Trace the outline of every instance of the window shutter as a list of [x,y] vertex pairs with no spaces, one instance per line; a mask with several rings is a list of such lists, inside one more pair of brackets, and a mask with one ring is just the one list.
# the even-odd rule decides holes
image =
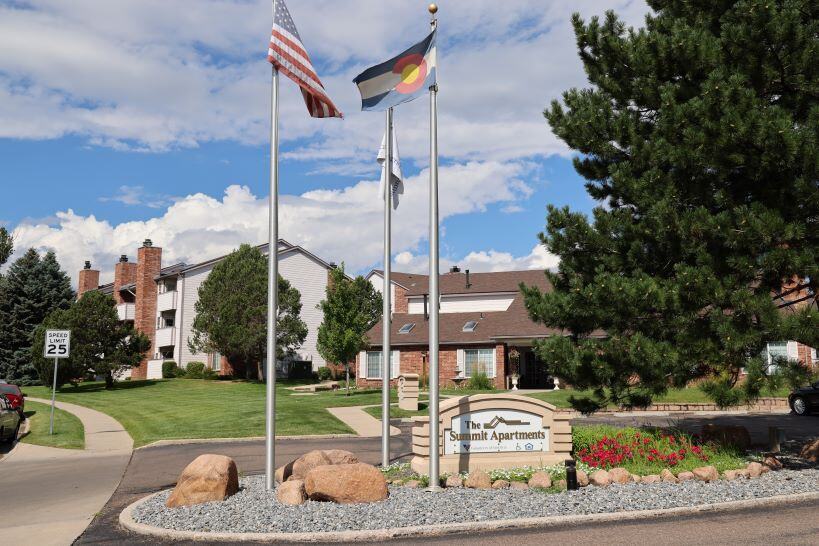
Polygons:
[[400,374],[400,350],[395,350],[391,352],[391,378],[393,379],[397,378]]
[[492,357],[491,372],[489,375],[490,378],[494,378],[496,377],[497,353],[496,349],[492,349]]
[[794,341],[787,341],[787,356],[788,360],[794,361],[798,360],[798,343]]
[[465,372],[464,365],[465,358],[463,349],[457,349],[457,358],[456,367],[457,375],[463,377]]
[[366,351],[361,351],[359,354],[359,371],[358,376],[363,379],[366,379],[367,373],[367,355]]

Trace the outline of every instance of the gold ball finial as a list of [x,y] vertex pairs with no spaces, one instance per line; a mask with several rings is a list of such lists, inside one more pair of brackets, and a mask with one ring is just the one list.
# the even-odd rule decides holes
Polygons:
[[433,3],[431,3],[430,5],[429,3],[428,10],[429,12],[434,15],[438,10],[438,8],[437,4]]

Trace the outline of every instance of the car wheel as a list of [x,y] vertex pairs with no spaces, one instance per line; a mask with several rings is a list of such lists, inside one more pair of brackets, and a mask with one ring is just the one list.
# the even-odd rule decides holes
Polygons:
[[808,412],[807,405],[805,399],[801,397],[795,397],[792,402],[792,408],[795,414],[800,415],[806,415]]

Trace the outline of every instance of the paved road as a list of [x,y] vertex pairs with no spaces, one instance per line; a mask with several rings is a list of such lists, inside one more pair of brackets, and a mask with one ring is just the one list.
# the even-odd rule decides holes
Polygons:
[[[645,541],[647,537],[658,537],[651,542],[666,544],[727,544],[741,542],[749,544],[771,544],[812,543],[806,537],[819,537],[819,503],[813,503],[771,513],[749,511],[723,516],[712,515],[638,523],[595,525],[579,529],[509,532],[474,536],[467,538],[425,539],[416,543],[494,544],[503,539],[504,546],[541,543],[545,540],[557,544],[587,544],[604,542],[608,544],[633,544]],[[233,457],[242,473],[258,473],[264,471],[264,443],[260,441],[190,444],[151,447],[136,450],[121,484],[101,513],[78,540],[76,544],[157,544],[155,540],[147,539],[121,530],[117,524],[119,512],[127,505],[151,492],[171,487],[185,465],[202,453],[218,453]],[[754,440],[761,443],[767,441],[767,427],[775,425],[784,428],[789,438],[815,436],[819,430],[819,416],[806,418],[784,415],[731,415],[733,416],[675,418],[643,416],[638,419],[618,417],[602,417],[581,421],[626,424],[650,423],[658,426],[672,424],[696,430],[706,422],[741,424],[749,428]],[[366,462],[376,463],[380,462],[380,438],[336,438],[321,440],[283,440],[278,442],[277,457],[280,461],[290,460],[312,449],[342,448],[355,452]],[[410,425],[401,423],[402,435],[392,438],[393,456],[397,458],[408,456],[410,451]],[[413,544],[417,542],[403,541],[395,544]]]

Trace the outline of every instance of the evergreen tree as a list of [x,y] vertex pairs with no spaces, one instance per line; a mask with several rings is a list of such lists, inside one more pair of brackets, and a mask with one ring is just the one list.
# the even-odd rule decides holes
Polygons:
[[382,314],[382,297],[372,284],[360,275],[351,280],[344,274],[344,264],[330,272],[330,280],[326,289],[326,298],[317,306],[323,313],[323,321],[318,330],[317,350],[328,363],[344,364],[347,387],[347,393],[349,396],[349,365],[359,352],[367,348],[369,344],[366,335],[367,331],[377,323]]
[[3,297],[0,301],[0,376],[7,381],[25,385],[36,383],[38,379],[37,373],[31,362],[30,351],[32,344],[32,337],[37,326],[55,309],[64,309],[69,306],[74,297],[68,276],[61,270],[53,252],[48,252],[42,259],[35,249],[29,249],[26,253],[14,262],[9,268],[2,282]]
[[0,268],[4,265],[11,255],[13,251],[13,237],[9,233],[5,227],[0,227]]
[[[262,363],[266,355],[267,325],[267,257],[257,248],[244,244],[215,266],[198,290],[199,298],[195,306],[196,315],[193,324],[193,337],[188,343],[193,352],[218,352],[229,357],[231,364],[245,367],[246,374],[249,378],[254,365],[256,369],[256,377],[262,381],[264,377]],[[300,293],[279,275],[278,280],[277,350],[277,360],[293,355],[305,340],[308,328],[299,315],[302,307]]]
[[46,329],[71,329],[71,358],[59,360],[57,382],[58,386],[90,376],[104,376],[107,388],[113,388],[115,378],[122,372],[138,365],[150,347],[150,340],[130,324],[119,320],[113,298],[97,291],[89,291],[67,309],[59,309],[51,313],[35,331],[30,349],[30,357],[43,384],[50,385],[53,379],[53,360],[43,358],[43,347]]
[[[815,304],[784,318],[771,297],[794,279],[800,279],[815,299],[819,281],[819,4],[809,0],[721,1],[647,0],[653,11],[642,30],[627,29],[614,13],[585,22],[577,15],[572,17],[579,53],[592,88],[569,90],[544,113],[555,134],[581,154],[573,162],[590,195],[600,203],[590,219],[567,208],[549,207],[543,244],[561,259],[558,272],[547,274],[555,288],[552,294],[525,287],[526,303],[532,318],[570,333],[537,344],[540,356],[577,388],[596,388],[595,397],[574,401],[577,408],[592,411],[606,403],[643,406],[667,389],[701,377],[705,391],[723,407],[758,396],[766,371],[758,356],[766,342],[792,339],[816,346],[819,334],[819,316]],[[738,382],[743,367],[749,373],[748,381]]]

